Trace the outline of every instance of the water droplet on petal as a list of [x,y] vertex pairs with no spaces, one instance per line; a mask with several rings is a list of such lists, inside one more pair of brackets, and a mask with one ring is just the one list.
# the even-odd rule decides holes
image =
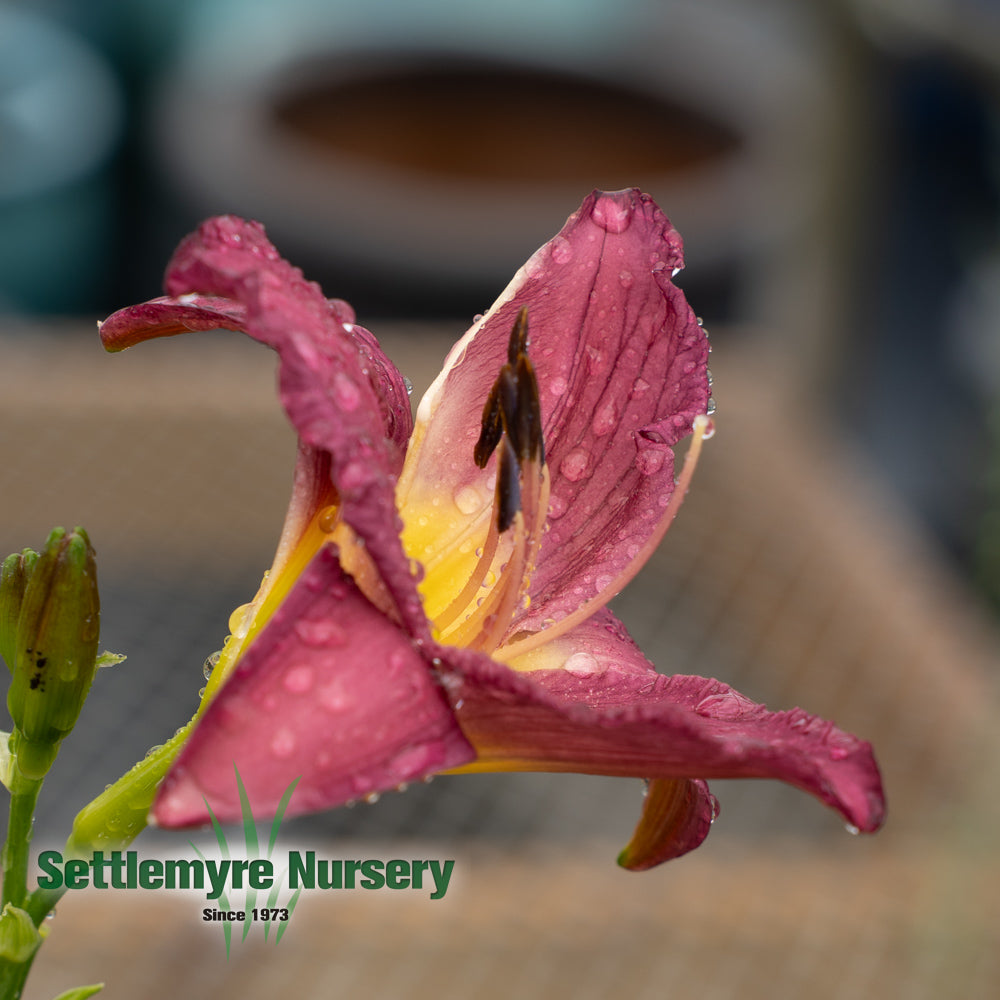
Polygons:
[[630,195],[625,196],[627,200],[624,204],[612,194],[605,194],[598,198],[591,212],[592,219],[599,226],[612,234],[620,234],[627,229],[631,221],[633,210]]
[[614,400],[608,400],[597,412],[592,421],[592,430],[596,436],[603,436],[608,434],[617,426],[619,414],[617,406]]
[[346,489],[355,489],[369,482],[372,477],[372,472],[362,461],[350,461],[343,469],[338,478],[338,485]]
[[320,705],[329,712],[339,713],[351,707],[353,699],[343,688],[337,680],[320,688],[318,692],[318,700]]
[[710,793],[709,798],[711,810],[710,817],[710,823],[714,823],[718,818],[721,811],[721,807],[719,801],[715,795]]
[[561,497],[553,493],[549,498],[548,516],[550,520],[557,520],[565,514],[567,507],[566,501]]
[[754,702],[735,691],[731,690],[703,698],[695,707],[696,713],[709,718],[731,720],[739,719],[757,707]]
[[349,376],[342,372],[336,372],[332,380],[331,393],[336,404],[342,409],[348,412],[356,410],[361,402],[362,397],[360,388]]
[[205,679],[208,680],[218,663],[222,654],[221,650],[213,653],[204,661],[203,668],[203,674]]
[[586,348],[588,357],[587,364],[588,373],[592,375],[599,375],[603,373],[606,367],[606,357],[603,351],[596,347],[589,345]]
[[305,693],[311,689],[313,682],[313,672],[311,668],[307,666],[299,666],[291,668],[283,679],[283,685],[285,689],[292,693]]
[[273,736],[270,744],[270,748],[273,755],[278,758],[284,759],[290,756],[294,751],[296,746],[296,742],[294,734],[286,728],[281,728]]
[[702,436],[704,441],[713,437],[716,429],[715,426],[714,421],[708,419],[707,425]]
[[316,647],[327,647],[343,645],[346,639],[345,631],[336,623],[325,620],[312,621],[303,619],[295,623],[295,632],[304,644]]
[[560,464],[560,472],[569,480],[575,483],[591,473],[591,454],[584,448],[575,448],[564,456]]
[[568,384],[565,378],[561,376],[556,376],[549,380],[548,386],[549,392],[555,396],[561,396],[565,394],[568,388]]
[[370,792],[364,796],[364,801],[368,804],[372,805],[378,802],[380,798],[380,794],[377,792]]
[[467,515],[472,514],[479,510],[483,503],[483,499],[479,491],[472,487],[468,486],[464,486],[457,491],[454,496],[454,502],[459,511]]
[[572,675],[578,677],[585,677],[604,672],[604,669],[593,655],[585,652],[578,652],[571,655],[563,665],[563,669]]
[[628,270],[622,270],[619,275],[619,280],[623,288],[627,290],[633,287],[635,280],[634,275]]
[[846,831],[851,835],[856,836],[860,834],[860,829],[856,826],[852,824],[847,824],[845,827]]
[[238,607],[231,613],[228,623],[230,632],[234,635],[242,637],[245,633],[252,619],[254,607],[252,603],[247,603]]
[[317,522],[320,530],[326,533],[331,533],[337,525],[339,518],[338,513],[339,507],[332,505],[324,508],[320,511]]
[[639,472],[643,475],[649,476],[658,472],[662,469],[665,458],[665,453],[662,449],[656,448],[647,448],[640,450],[636,458],[636,465]]
[[564,237],[558,235],[550,242],[550,252],[553,261],[558,264],[563,264],[567,263],[573,258],[574,252],[572,244]]

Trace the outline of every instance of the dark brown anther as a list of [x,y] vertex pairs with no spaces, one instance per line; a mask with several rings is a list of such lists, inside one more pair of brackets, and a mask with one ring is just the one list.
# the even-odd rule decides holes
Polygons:
[[496,494],[497,526],[500,533],[506,531],[513,523],[515,516],[521,508],[520,466],[512,444],[509,438],[505,436],[500,447],[498,462]]
[[480,469],[484,468],[500,440],[503,432],[503,426],[500,407],[499,390],[499,383],[494,383],[484,406],[480,436],[474,448],[474,461]]
[[519,395],[516,377],[510,365],[505,365],[501,370],[496,383],[498,389],[500,410],[505,434],[512,444],[515,453],[519,460],[523,458],[523,446],[518,417],[518,401]]
[[508,363],[513,369],[516,365],[519,357],[526,355],[528,346],[528,307],[521,307],[511,333],[508,346]]
[[519,427],[519,442],[518,454],[522,461],[536,460],[544,464],[544,444],[542,428],[540,401],[537,380],[533,366],[526,354],[519,358],[515,374],[517,389],[517,419]]
[[523,464],[532,461],[544,462],[544,449],[539,392],[534,368],[527,354],[528,323],[527,308],[521,308],[512,330],[508,346],[508,363],[502,367],[484,406],[481,433],[474,449],[474,460],[479,468],[485,468],[491,455],[502,442],[497,471],[497,501],[499,530],[503,532],[510,525],[520,507],[520,472]]

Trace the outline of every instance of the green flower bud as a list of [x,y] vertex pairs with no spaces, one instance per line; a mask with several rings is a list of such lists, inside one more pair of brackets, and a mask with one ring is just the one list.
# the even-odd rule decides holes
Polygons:
[[20,738],[17,742],[17,768],[28,778],[42,778],[55,759],[61,740],[73,729],[95,674],[99,628],[99,608],[95,556],[86,533],[80,527],[71,532],[58,528],[53,531],[29,575],[18,614],[11,683],[8,693],[8,708]]
[[17,625],[24,594],[28,579],[38,558],[38,553],[30,549],[25,549],[20,553],[13,553],[5,559],[0,570],[0,655],[4,660],[9,670],[13,672]]
[[0,913],[0,958],[14,964],[22,964],[30,958],[41,944],[42,936],[26,911],[7,902]]

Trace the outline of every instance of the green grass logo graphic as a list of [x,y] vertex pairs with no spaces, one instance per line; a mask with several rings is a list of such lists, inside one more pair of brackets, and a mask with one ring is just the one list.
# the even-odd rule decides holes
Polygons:
[[[291,917],[302,891],[300,886],[282,907],[278,906],[279,898],[285,879],[275,879],[264,907],[258,907],[258,889],[247,887],[243,909],[242,940],[246,940],[253,925],[260,920],[264,925],[264,941],[268,940],[272,927],[278,923],[274,936],[275,945],[279,943],[288,925],[288,919],[278,921],[273,917],[279,910],[287,911],[287,918]],[[260,857],[260,847],[257,828],[247,793],[238,770],[234,765],[235,775],[240,798],[244,841],[244,857],[249,860]],[[265,859],[271,859],[282,820],[296,786],[300,778],[296,778],[285,791],[271,824]],[[225,832],[206,799],[206,803],[222,858],[229,861],[231,855]],[[230,956],[234,921],[224,920],[223,925],[227,960]],[[231,912],[233,908],[226,893],[222,893],[218,901],[220,910]],[[208,859],[192,840],[191,845],[203,863]]]

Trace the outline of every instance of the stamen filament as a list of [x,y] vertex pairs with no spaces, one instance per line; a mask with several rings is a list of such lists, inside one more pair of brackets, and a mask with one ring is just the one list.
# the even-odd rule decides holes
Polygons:
[[688,490],[706,437],[711,436],[710,429],[714,430],[712,423],[707,415],[699,415],[693,422],[691,443],[686,454],[681,473],[663,517],[657,529],[647,540],[643,547],[630,564],[631,569],[617,577],[602,590],[569,615],[553,625],[506,644],[493,652],[493,658],[501,662],[506,662],[531,651],[565,633],[589,617],[618,593],[645,562],[658,545],[675,517]]
[[490,523],[490,528],[474,571],[460,593],[449,604],[441,613],[435,616],[433,624],[436,630],[443,633],[466,610],[476,597],[491,568],[497,549],[500,536],[495,517]]

